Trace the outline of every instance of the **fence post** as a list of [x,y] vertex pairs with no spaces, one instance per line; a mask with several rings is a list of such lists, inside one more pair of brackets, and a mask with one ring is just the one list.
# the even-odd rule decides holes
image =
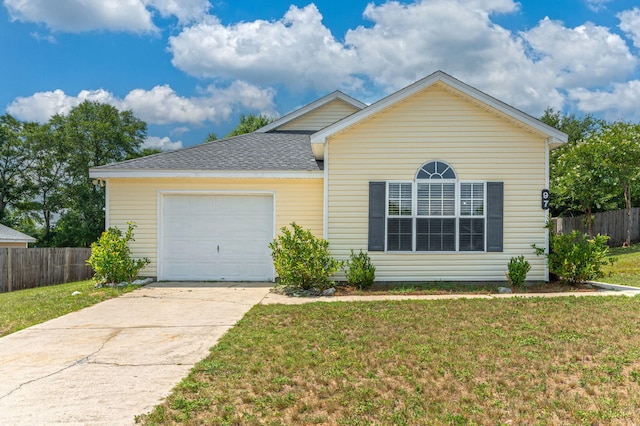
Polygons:
[[65,258],[64,267],[64,282],[69,282],[70,270],[71,269],[70,264],[70,248],[65,248],[65,253],[64,260]]
[[8,275],[7,278],[8,290],[6,291],[10,292],[13,291],[13,283],[12,262],[12,250],[10,247],[7,251],[7,271]]

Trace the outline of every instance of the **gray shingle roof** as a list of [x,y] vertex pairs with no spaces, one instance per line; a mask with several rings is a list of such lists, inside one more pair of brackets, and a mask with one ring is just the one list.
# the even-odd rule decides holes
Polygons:
[[8,242],[6,241],[15,242],[35,242],[36,239],[18,231],[4,225],[0,224],[0,241]]
[[276,132],[272,133],[252,133],[226,139],[205,143],[199,145],[93,168],[92,170],[222,170],[243,171],[317,171],[322,169],[322,163],[315,160],[312,152],[308,133],[292,132]]

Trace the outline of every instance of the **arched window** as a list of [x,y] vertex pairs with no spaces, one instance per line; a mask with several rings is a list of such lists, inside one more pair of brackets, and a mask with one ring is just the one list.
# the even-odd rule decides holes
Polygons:
[[456,174],[452,167],[448,164],[442,161],[432,161],[427,163],[420,167],[416,175],[416,179],[456,179]]
[[444,161],[431,161],[424,164],[417,170],[415,181],[387,182],[387,219],[386,246],[388,251],[429,251],[433,252],[485,251],[485,238],[486,182],[476,181],[459,181],[453,167]]

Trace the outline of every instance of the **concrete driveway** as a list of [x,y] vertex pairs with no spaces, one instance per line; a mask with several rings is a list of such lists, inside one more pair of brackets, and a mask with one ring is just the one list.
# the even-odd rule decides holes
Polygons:
[[255,304],[260,302],[268,293],[272,283],[155,283],[124,295],[7,336],[0,339],[0,425],[80,424],[85,425],[129,425],[134,423],[134,416],[147,412],[160,402],[181,379],[187,375],[193,364],[207,356],[211,346]]

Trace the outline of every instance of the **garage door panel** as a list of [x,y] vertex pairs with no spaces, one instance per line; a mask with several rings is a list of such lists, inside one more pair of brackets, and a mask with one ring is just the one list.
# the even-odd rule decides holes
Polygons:
[[273,280],[273,269],[270,250],[267,246],[273,237],[273,196],[235,195],[164,195],[161,214],[160,265],[161,279],[178,280]]

